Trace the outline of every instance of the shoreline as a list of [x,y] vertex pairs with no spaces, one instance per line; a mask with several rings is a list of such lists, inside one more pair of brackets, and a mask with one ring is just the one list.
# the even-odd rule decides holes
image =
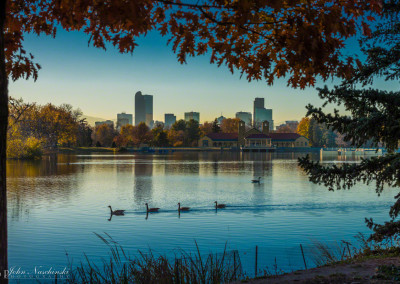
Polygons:
[[270,284],[287,283],[398,283],[399,279],[400,260],[400,256],[388,256],[386,257],[372,258],[358,260],[358,258],[331,264],[305,270],[297,270],[292,272],[279,275],[273,275],[232,282],[234,284],[244,283],[257,284],[261,284],[266,283]]
[[[233,152],[242,153],[239,149],[226,148],[216,147],[210,147],[206,148],[200,147],[159,147],[125,148],[123,151],[118,148],[102,147],[59,147],[58,149],[44,152],[47,154],[56,154],[58,153],[63,154],[86,153],[140,153],[161,154],[165,154],[177,152]],[[277,148],[275,153],[295,152],[302,153],[318,153],[320,150],[320,148]],[[269,153],[267,152],[251,152],[254,153]]]

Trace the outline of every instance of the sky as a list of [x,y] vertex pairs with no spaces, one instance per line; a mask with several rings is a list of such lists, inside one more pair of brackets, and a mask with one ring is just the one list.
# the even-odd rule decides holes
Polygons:
[[[178,119],[184,118],[184,112],[193,111],[200,112],[200,122],[210,121],[219,116],[234,117],[236,112],[241,111],[252,112],[254,97],[265,97],[265,107],[273,109],[273,118],[276,125],[288,120],[300,120],[306,113],[305,106],[309,103],[320,106],[322,102],[318,97],[316,88],[307,88],[303,90],[287,87],[286,79],[278,80],[271,87],[264,81],[254,81],[249,83],[245,78],[241,79],[239,73],[233,74],[224,66],[219,67],[210,63],[207,55],[188,59],[185,65],[178,63],[176,56],[167,44],[167,39],[153,32],[138,41],[139,45],[132,54],[121,54],[111,46],[105,51],[87,45],[89,37],[82,32],[68,32],[59,30],[55,39],[45,36],[25,35],[24,48],[33,54],[36,60],[42,67],[37,81],[20,79],[9,84],[9,94],[14,97],[23,99],[27,102],[36,102],[40,104],[52,103],[57,105],[67,103],[82,110],[85,115],[115,120],[118,112],[134,113],[134,94],[138,91],[147,94],[153,95],[154,120],[164,121],[164,113],[174,113]],[[333,81],[325,82],[318,80],[316,86],[333,85]]]

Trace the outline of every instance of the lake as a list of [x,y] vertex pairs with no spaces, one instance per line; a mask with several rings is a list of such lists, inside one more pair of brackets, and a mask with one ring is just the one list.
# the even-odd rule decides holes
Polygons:
[[[227,251],[238,250],[243,268],[250,276],[254,274],[255,246],[258,246],[258,269],[272,268],[276,262],[277,268],[286,271],[305,268],[299,246],[304,245],[308,267],[313,266],[310,249],[315,241],[331,244],[345,240],[356,243],[354,237],[358,232],[370,233],[364,222],[365,217],[372,217],[377,221],[387,220],[389,208],[396,193],[393,189],[387,189],[378,197],[373,186],[360,185],[348,191],[329,192],[325,187],[312,184],[296,163],[300,153],[286,153],[177,152],[166,155],[136,154],[76,155],[45,156],[41,161],[23,161],[11,160],[7,161],[8,181],[9,258],[10,266],[21,267],[29,271],[37,267],[65,267],[68,258],[77,264],[84,259],[84,253],[92,260],[100,263],[101,258],[107,258],[109,250],[95,234],[108,234],[133,256],[138,250],[171,256],[181,249],[189,253],[195,252],[197,243],[202,254],[223,252],[226,244]],[[354,158],[341,159],[332,158],[321,162],[327,165],[334,163],[358,163]],[[109,204],[115,209],[126,209],[126,216],[114,216],[110,219]],[[160,212],[146,215],[145,202],[151,207],[160,207]],[[192,211],[178,214],[177,202],[190,207]],[[225,209],[214,210],[214,201],[228,205]],[[252,184],[250,180],[262,176],[261,184]]]

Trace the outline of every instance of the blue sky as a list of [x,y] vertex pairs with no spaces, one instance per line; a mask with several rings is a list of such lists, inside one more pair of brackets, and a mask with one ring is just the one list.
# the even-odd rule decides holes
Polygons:
[[[241,79],[238,73],[232,75],[225,66],[210,65],[208,56],[204,56],[188,59],[188,64],[182,65],[178,63],[175,55],[166,43],[166,39],[153,32],[139,40],[139,45],[132,54],[121,54],[111,46],[107,51],[88,46],[88,36],[81,32],[68,32],[60,30],[55,39],[44,36],[26,35],[24,46],[27,51],[34,54],[37,62],[42,65],[37,82],[22,80],[9,83],[10,95],[17,98],[22,97],[25,101],[43,104],[50,102],[56,104],[68,103],[83,110],[85,115],[100,117],[106,119],[116,119],[116,114],[123,111],[134,114],[134,95],[138,90],[154,96],[154,119],[164,121],[164,113],[174,113],[178,119],[183,118],[185,111],[199,111],[201,122],[210,121],[222,114],[226,117],[233,117],[237,111],[252,111],[252,103],[255,97],[265,97],[266,108],[272,108],[275,124],[288,120],[298,120],[305,115],[305,105],[309,103],[321,105],[314,87],[303,90],[286,87],[286,80],[277,80],[272,87],[261,81],[248,83],[245,78]],[[316,86],[332,85],[332,82],[323,82],[319,81]]]

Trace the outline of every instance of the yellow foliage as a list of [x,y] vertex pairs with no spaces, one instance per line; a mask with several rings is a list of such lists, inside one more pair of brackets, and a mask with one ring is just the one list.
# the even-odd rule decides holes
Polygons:
[[296,131],[298,134],[303,136],[309,139],[309,132],[310,118],[306,117],[305,117],[303,118],[302,118],[297,128],[297,131]]
[[34,137],[29,137],[23,140],[19,138],[13,139],[7,141],[7,157],[17,159],[40,159],[42,155],[42,145],[41,140]]

